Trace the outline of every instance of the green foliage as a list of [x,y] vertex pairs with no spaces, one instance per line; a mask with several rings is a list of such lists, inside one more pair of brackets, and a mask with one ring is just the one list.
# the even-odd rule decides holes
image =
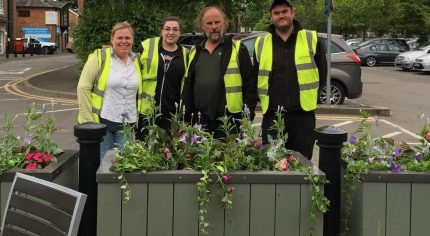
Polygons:
[[73,36],[76,49],[76,53],[83,63],[85,62],[89,54],[103,45],[110,44],[110,35],[111,29],[116,22],[128,21],[134,29],[135,33],[135,50],[142,40],[160,34],[160,23],[163,17],[167,15],[165,11],[156,8],[150,5],[142,4],[138,1],[125,4],[119,1],[114,4],[100,4],[96,7],[93,7],[86,9],[85,14],[82,15],[74,31]]
[[430,173],[430,120],[425,121],[423,115],[420,116],[423,122],[423,126],[419,133],[422,138],[419,145],[412,147],[403,142],[387,138],[377,137],[373,139],[369,133],[372,125],[368,120],[370,116],[364,110],[361,114],[362,119],[358,128],[349,139],[348,143],[344,145],[342,152],[342,159],[347,163],[344,179],[346,180],[342,187],[342,191],[346,200],[344,206],[346,215],[343,220],[343,233],[340,235],[347,235],[348,229],[348,223],[347,219],[351,212],[352,206],[352,202],[355,192],[355,183],[359,182],[363,175],[371,171],[392,171],[396,173],[403,171],[409,171],[426,172]]

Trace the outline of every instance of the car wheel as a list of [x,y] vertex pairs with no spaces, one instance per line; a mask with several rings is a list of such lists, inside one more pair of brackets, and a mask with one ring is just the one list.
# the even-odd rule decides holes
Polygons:
[[367,66],[375,66],[376,64],[376,58],[371,56],[369,58],[368,56],[365,60]]
[[[345,89],[338,83],[333,81],[332,80],[330,88],[331,86],[330,100],[332,105],[340,105],[344,103],[345,97],[346,96]],[[326,104],[327,94],[326,89],[326,85],[325,85],[319,89],[318,98],[318,102],[321,104]]]
[[43,55],[47,55],[49,51],[47,47],[43,47],[41,50],[41,52]]
[[406,68],[401,68],[405,71],[410,71],[412,69]]

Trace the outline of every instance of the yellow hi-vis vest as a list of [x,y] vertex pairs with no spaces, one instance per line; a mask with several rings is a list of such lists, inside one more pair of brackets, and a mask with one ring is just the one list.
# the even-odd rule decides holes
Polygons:
[[[226,71],[224,75],[224,81],[226,94],[226,98],[227,108],[230,113],[237,113],[242,111],[243,103],[242,84],[242,80],[239,67],[239,58],[238,60],[240,45],[242,43],[238,40],[232,44],[232,51],[231,55]],[[186,77],[188,77],[188,71],[191,63],[196,53],[196,49],[194,46],[191,50],[189,55],[188,66],[186,70]]]
[[[98,59],[99,72],[95,81],[91,95],[92,110],[94,119],[95,122],[99,123],[100,121],[99,117],[101,112],[103,102],[103,98],[108,79],[109,72],[110,68],[111,58],[111,48],[101,48],[103,49],[98,49],[93,52],[90,56],[96,52]],[[138,77],[138,83],[137,106],[138,112],[141,105],[142,97],[142,82],[140,68],[139,57],[137,53],[134,62]],[[80,116],[78,117],[78,122],[82,124]]]
[[[303,110],[308,111],[315,110],[317,106],[317,97],[319,85],[319,74],[317,66],[314,59],[317,41],[317,35],[315,31],[301,30],[298,33],[295,48],[295,64],[297,72],[300,94],[300,103]],[[272,34],[268,33],[257,38],[254,44],[256,59],[259,63],[258,80],[258,92],[263,114],[265,114],[269,106],[269,96],[268,92],[269,88],[269,81],[272,70],[273,58],[272,51],[273,53]]]
[[[160,38],[156,36],[155,38],[147,39],[141,43],[144,50],[140,58],[140,61],[142,65],[143,95],[142,105],[140,108],[139,112],[145,115],[151,114],[153,112],[155,103],[153,100],[155,95],[157,84],[157,79],[159,59],[159,44]],[[188,67],[187,66],[187,50],[182,46],[182,50],[184,62],[184,68]],[[183,88],[185,73],[181,81],[181,94]]]

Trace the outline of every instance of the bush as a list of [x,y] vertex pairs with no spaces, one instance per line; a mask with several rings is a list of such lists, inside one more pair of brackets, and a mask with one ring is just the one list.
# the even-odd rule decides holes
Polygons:
[[160,28],[159,26],[163,17],[167,14],[161,9],[155,9],[155,7],[137,2],[132,3],[100,4],[96,7],[88,8],[80,18],[78,23],[73,33],[76,55],[84,64],[87,59],[88,55],[96,49],[106,44],[110,44],[110,32],[113,25],[118,22],[127,21],[133,26],[135,34],[135,44],[134,49],[136,50],[142,40],[159,34]]

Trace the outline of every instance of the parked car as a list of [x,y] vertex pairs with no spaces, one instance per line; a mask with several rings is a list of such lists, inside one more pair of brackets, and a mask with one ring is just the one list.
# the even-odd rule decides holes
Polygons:
[[395,66],[400,68],[404,70],[409,70],[413,69],[413,65],[416,58],[423,55],[430,54],[430,43],[425,46],[419,47],[417,49],[399,54],[395,59],[394,64]]
[[185,47],[185,48],[190,49],[194,46],[199,44],[203,41],[204,37],[205,36],[201,33],[197,33],[193,32],[191,33],[185,33],[181,35],[178,41],[178,43]]
[[397,56],[398,55],[406,50],[400,48],[393,44],[369,44],[354,50],[357,55],[360,59],[363,64],[369,66],[374,66],[377,64],[392,64]]
[[353,39],[349,39],[345,41],[348,45],[348,46],[352,47],[357,45],[363,41],[363,39],[361,38],[351,38]]
[[[343,104],[345,98],[351,99],[361,97],[362,93],[362,88],[360,60],[350,48],[343,39],[341,35],[332,35],[331,54],[331,104]],[[260,33],[255,33],[241,39],[242,43],[246,45],[252,60],[254,49],[254,45],[256,38],[265,32],[258,32]],[[319,89],[318,98],[318,102],[323,104],[326,102],[327,94],[325,84]],[[327,34],[319,33],[318,36],[324,41],[324,45],[326,45],[327,39]]]
[[407,40],[400,38],[373,38],[375,39],[370,39],[362,42],[352,47],[352,49],[354,49],[366,46],[366,45],[377,44],[393,44],[400,48],[404,49],[405,51],[409,51],[410,49],[409,44],[408,46]]
[[413,65],[413,69],[418,71],[429,72],[430,72],[430,54],[428,54],[419,57],[415,59],[415,61]]
[[[36,52],[36,53],[47,54],[52,54],[56,52],[57,48],[57,47],[56,43],[50,42],[46,42],[37,38],[27,37],[26,38],[22,38],[24,41],[24,46],[26,51],[29,52],[29,43],[33,44],[35,48],[40,48],[40,52]],[[21,39],[21,38],[17,38],[17,40],[21,40]]]

